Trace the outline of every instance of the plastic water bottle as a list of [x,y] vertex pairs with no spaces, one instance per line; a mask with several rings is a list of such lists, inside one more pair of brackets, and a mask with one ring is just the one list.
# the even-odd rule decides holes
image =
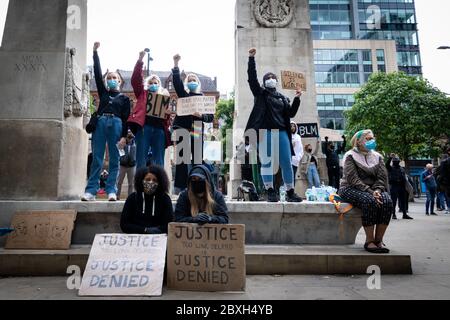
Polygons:
[[282,185],[279,189],[280,199],[281,202],[285,202],[286,200],[286,188],[283,186]]

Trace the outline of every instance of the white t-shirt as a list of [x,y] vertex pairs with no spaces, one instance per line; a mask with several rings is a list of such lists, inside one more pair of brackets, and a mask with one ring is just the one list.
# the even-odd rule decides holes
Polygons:
[[302,158],[304,154],[304,151],[301,136],[298,134],[293,134],[292,137],[292,142],[295,154],[295,156],[292,156],[292,165],[298,167]]

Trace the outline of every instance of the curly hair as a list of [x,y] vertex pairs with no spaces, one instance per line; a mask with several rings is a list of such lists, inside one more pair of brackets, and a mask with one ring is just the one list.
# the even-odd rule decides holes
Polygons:
[[134,183],[136,192],[140,193],[144,192],[143,187],[143,181],[145,177],[148,173],[152,173],[157,177],[158,181],[158,187],[155,193],[164,193],[169,194],[169,179],[165,171],[162,167],[155,165],[151,165],[140,169],[136,173]]

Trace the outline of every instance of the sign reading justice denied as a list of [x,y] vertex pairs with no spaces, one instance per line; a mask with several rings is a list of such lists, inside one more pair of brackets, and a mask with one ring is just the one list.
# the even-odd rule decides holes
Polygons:
[[281,71],[282,88],[284,89],[291,90],[297,90],[299,87],[302,91],[306,91],[307,88],[306,83],[306,79],[304,74],[290,71]]
[[208,224],[201,226],[196,224],[170,223],[169,228],[168,255],[168,288],[176,290],[203,291],[244,291],[246,270],[245,261],[245,225],[216,225]]
[[192,115],[197,112],[201,114],[215,114],[216,108],[216,98],[211,96],[195,96],[187,98],[179,98],[177,102],[177,115],[180,116]]
[[81,287],[79,291],[79,296],[160,296],[162,293],[163,277],[164,273],[167,238],[166,234],[156,235],[101,234],[97,234],[95,238],[89,257],[83,277]]

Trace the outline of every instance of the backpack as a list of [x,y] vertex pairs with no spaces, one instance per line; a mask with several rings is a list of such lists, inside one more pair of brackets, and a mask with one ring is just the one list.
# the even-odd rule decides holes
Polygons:
[[259,201],[260,199],[257,192],[256,188],[253,182],[245,180],[243,180],[237,190],[238,192],[238,201],[240,201],[242,196],[242,201]]

